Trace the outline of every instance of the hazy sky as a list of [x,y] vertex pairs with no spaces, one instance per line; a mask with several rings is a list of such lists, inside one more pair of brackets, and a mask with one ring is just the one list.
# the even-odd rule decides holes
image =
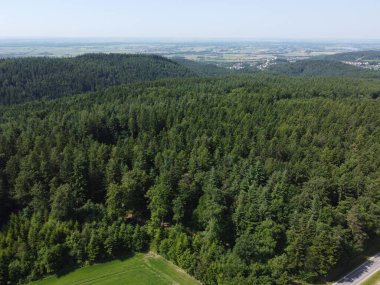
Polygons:
[[194,0],[44,0],[0,0],[0,37],[134,37],[149,38],[153,37],[176,38],[210,38],[305,39],[380,39],[380,0]]

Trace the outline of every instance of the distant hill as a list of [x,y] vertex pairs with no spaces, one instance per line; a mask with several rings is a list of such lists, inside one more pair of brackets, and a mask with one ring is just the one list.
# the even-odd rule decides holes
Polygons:
[[284,74],[294,76],[328,76],[361,77],[376,78],[380,78],[380,73],[338,62],[333,61],[321,60],[304,60],[293,63],[282,63],[271,66],[269,70],[272,72],[279,74]]
[[67,95],[99,90],[109,86],[144,81],[148,81],[165,78],[195,76],[194,72],[172,60],[160,56],[152,55],[99,54],[88,54],[71,58],[49,58],[45,57],[29,58],[5,59],[0,59],[0,104],[10,104],[23,102],[41,98],[57,98]]
[[200,62],[198,61],[194,61],[179,57],[175,58],[172,59],[174,60],[180,64],[187,67],[188,68],[199,75],[208,76],[212,76],[225,75],[234,73],[235,72],[231,70],[226,68],[220,67],[214,64]]
[[380,62],[380,50],[376,51],[377,50],[373,50],[371,51],[365,51],[351,52],[334,54],[334,55],[323,56],[322,59],[326,60],[339,61],[355,61],[360,60],[364,61],[379,60]]

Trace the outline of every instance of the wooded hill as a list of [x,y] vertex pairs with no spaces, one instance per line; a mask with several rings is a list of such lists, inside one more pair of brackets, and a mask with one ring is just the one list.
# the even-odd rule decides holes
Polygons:
[[342,61],[354,61],[359,60],[364,61],[379,60],[380,62],[380,50],[373,50],[371,51],[363,51],[351,52],[334,54],[334,55],[323,56],[323,59],[327,60]]
[[[0,105],[16,104],[38,99],[52,99],[70,95],[75,95],[91,91],[101,90],[111,86],[169,78],[177,78],[203,76],[222,76],[246,73],[259,73],[253,69],[240,71],[231,70],[211,64],[207,64],[179,58],[171,60],[160,56],[152,55],[100,54],[87,54],[71,58],[30,58],[0,59]],[[380,73],[371,71],[337,62],[316,60],[306,60],[293,63],[279,63],[270,68],[270,72],[294,76],[334,76],[380,78]]]
[[103,89],[110,86],[130,83],[142,81],[148,81],[172,77],[180,77],[195,76],[195,73],[173,61],[163,57],[152,55],[99,54],[88,54],[71,58],[30,58],[0,59],[0,104],[13,104],[43,98],[49,99]]
[[301,60],[293,63],[285,62],[281,62],[277,64],[270,67],[269,71],[273,72],[277,74],[281,74],[293,76],[302,76],[313,77],[317,76],[322,77],[349,77],[356,78],[360,77],[365,78],[380,78],[380,72],[366,69],[339,62],[332,60],[323,60],[312,59],[308,60]]
[[183,58],[182,58],[177,57],[172,59],[175,60],[175,61],[184,66],[185,66],[194,72],[201,76],[213,76],[230,75],[238,73],[237,71],[218,66],[214,64],[197,61],[190,60]]

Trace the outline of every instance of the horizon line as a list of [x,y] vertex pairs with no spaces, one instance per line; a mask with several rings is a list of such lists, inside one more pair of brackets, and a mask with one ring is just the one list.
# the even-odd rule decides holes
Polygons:
[[90,41],[88,40],[97,41],[107,41],[105,42],[116,41],[128,42],[135,41],[156,41],[163,42],[161,41],[176,42],[197,42],[195,41],[206,42],[208,41],[213,42],[217,41],[232,42],[242,41],[243,42],[320,42],[343,43],[380,43],[380,38],[294,38],[258,37],[136,37],[114,36],[110,37],[106,36],[0,36],[0,40],[30,41],[53,40],[62,40],[66,41],[71,40],[76,41],[81,40]]

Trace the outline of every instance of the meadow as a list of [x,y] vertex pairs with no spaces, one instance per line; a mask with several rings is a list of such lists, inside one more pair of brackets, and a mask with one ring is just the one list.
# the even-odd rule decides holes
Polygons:
[[173,284],[194,285],[201,284],[182,270],[160,256],[150,253],[146,254],[137,254],[132,257],[121,260],[117,260],[109,262],[78,269],[65,275],[59,276],[55,275],[29,284],[32,285],[48,285],[52,284],[56,285],[71,284],[83,284],[105,285],[109,284],[116,285],[120,284],[137,285],[144,285],[149,284],[162,285]]

